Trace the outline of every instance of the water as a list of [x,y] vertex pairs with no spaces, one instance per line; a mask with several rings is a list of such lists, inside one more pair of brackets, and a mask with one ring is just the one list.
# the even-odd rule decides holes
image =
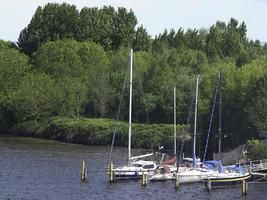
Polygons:
[[[266,188],[266,184],[259,184],[249,185],[248,197],[242,197],[240,187],[228,189],[220,189],[214,190],[209,193],[206,191],[201,183],[195,184],[181,185],[177,192],[174,188],[174,182],[149,182],[146,188],[141,187],[141,180],[123,181],[118,181],[109,185],[107,174],[104,168],[108,153],[108,147],[92,146],[86,146],[60,143],[58,142],[28,138],[8,137],[0,136],[0,200],[43,200],[47,199],[52,200],[80,200],[84,199],[88,200],[131,199],[139,200],[148,199],[181,199],[185,200],[198,199],[259,199],[266,199],[267,193]],[[80,184],[80,177],[81,163],[84,158],[89,172],[87,183]],[[123,148],[118,148],[114,150],[115,158],[115,163],[119,161],[124,151],[127,156],[127,149]]]

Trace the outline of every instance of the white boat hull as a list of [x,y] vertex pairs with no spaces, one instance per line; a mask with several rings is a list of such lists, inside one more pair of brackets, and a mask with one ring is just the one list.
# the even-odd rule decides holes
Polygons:
[[[206,177],[214,172],[210,170],[199,168],[181,168],[183,169],[179,169],[178,175],[179,181],[179,183],[190,183],[199,182],[203,181]],[[162,181],[171,180],[175,180],[176,176],[176,172],[172,172],[174,173],[157,174],[153,175],[149,178],[149,180],[154,181]]]
[[128,166],[118,167],[114,169],[113,170],[115,179],[132,179],[141,178],[144,172],[145,173],[149,175],[153,175],[156,168],[157,167],[155,163],[151,161],[145,161],[139,160],[141,161],[137,161]]

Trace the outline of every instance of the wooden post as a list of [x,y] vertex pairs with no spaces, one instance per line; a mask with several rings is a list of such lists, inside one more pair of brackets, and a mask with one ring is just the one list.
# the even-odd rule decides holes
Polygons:
[[246,180],[242,180],[242,195],[246,196],[248,191],[248,182],[247,184]]
[[179,178],[178,171],[175,175],[175,189],[178,189],[179,187]]
[[211,190],[211,181],[208,179],[206,182],[206,188],[209,193]]
[[142,186],[145,186],[143,187],[147,186],[148,179],[148,175],[147,172],[143,172],[142,175]]
[[113,164],[111,161],[109,168],[109,172],[110,182],[114,182],[114,178],[115,174],[113,168]]
[[82,163],[81,177],[81,182],[86,182],[87,179],[86,178],[87,172],[86,167],[85,160],[83,160]]

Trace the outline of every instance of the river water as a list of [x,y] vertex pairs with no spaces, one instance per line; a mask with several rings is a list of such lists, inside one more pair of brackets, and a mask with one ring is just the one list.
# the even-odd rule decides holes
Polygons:
[[[84,199],[88,200],[131,199],[139,200],[144,199],[181,199],[185,200],[198,199],[228,199],[266,199],[267,193],[266,184],[250,184],[247,198],[241,196],[241,187],[214,190],[208,193],[204,188],[202,183],[181,185],[177,192],[174,187],[174,182],[164,182],[148,183],[147,187],[141,187],[141,180],[124,181],[120,181],[110,184],[108,180],[107,172],[104,168],[107,161],[108,147],[96,146],[86,146],[71,144],[67,144],[53,141],[27,138],[0,136],[0,200],[77,200]],[[80,175],[81,165],[83,158],[86,162],[88,171],[88,183],[80,183]],[[119,161],[126,152],[126,148],[116,148],[114,152],[114,159],[115,163]]]

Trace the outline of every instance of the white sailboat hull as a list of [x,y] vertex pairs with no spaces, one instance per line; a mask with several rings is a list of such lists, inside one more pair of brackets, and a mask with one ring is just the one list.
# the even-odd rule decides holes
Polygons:
[[118,167],[114,169],[113,170],[115,177],[115,179],[130,179],[141,178],[143,174],[143,173],[147,173],[149,175],[153,175],[155,170],[157,166],[156,165],[153,161],[147,161],[139,160],[127,166],[119,167]]
[[[204,180],[204,178],[205,178],[215,172],[207,169],[197,168],[181,168],[183,169],[179,169],[178,175],[179,181],[179,183],[189,183],[200,182]],[[176,176],[176,172],[172,172],[174,173],[157,174],[153,175],[149,178],[149,180],[154,181],[162,181],[171,180],[175,180]]]

